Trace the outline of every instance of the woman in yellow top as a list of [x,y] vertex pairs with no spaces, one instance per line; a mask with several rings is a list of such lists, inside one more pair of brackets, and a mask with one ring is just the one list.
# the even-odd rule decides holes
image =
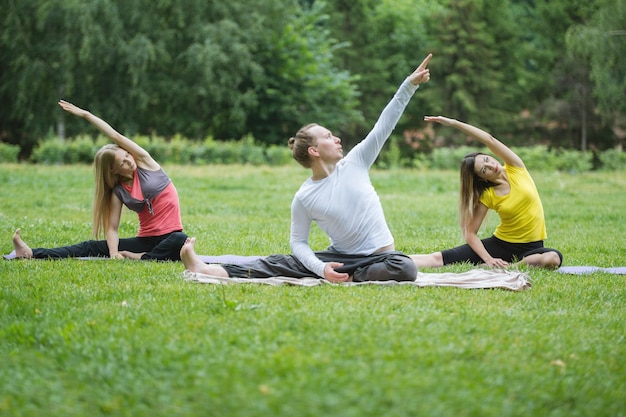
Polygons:
[[[477,152],[466,155],[462,161],[460,171],[461,182],[459,211],[461,228],[466,244],[439,252],[411,256],[417,267],[440,267],[451,263],[468,262],[476,265],[484,264],[490,267],[505,268],[516,261],[531,266],[547,268],[557,268],[562,264],[563,256],[558,250],[544,247],[543,242],[547,236],[542,204],[535,184],[520,157],[505,145],[485,131],[457,120],[439,116],[426,116],[424,120],[456,128],[484,144],[498,157],[504,161],[504,166],[490,155]],[[501,221],[491,237],[481,240],[478,236],[479,229],[489,209],[496,210]]]

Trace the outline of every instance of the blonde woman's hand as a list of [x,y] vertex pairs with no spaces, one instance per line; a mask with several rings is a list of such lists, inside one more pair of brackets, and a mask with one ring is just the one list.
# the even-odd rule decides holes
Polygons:
[[74,105],[64,100],[59,100],[58,105],[64,110],[70,113],[79,117],[86,117],[89,113],[89,112]]

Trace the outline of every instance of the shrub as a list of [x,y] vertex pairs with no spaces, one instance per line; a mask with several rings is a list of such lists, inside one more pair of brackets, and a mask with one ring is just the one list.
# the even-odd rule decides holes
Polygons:
[[241,152],[242,162],[254,165],[262,165],[267,163],[267,161],[263,147],[256,144],[253,135],[247,135],[242,138],[240,142],[242,147]]
[[456,148],[438,148],[434,149],[429,159],[429,167],[433,169],[450,170],[457,170],[464,156],[472,152],[489,152],[485,149],[481,149],[476,147],[463,146]]
[[583,152],[572,150],[559,150],[556,154],[556,169],[560,171],[574,172],[578,173],[590,171],[593,165],[592,160],[593,156],[591,152]]
[[168,163],[170,156],[170,151],[168,143],[163,138],[155,136],[150,137],[144,136],[136,136],[132,138],[137,144],[141,146],[149,152],[154,159],[162,163]]
[[292,154],[290,149],[286,146],[270,145],[266,150],[266,155],[268,164],[273,166],[284,165],[289,164],[292,160]]
[[13,163],[18,162],[18,156],[20,151],[20,147],[18,145],[14,145],[2,143],[0,143],[0,163]]
[[175,135],[171,140],[168,147],[170,149],[167,153],[167,157],[162,161],[164,162],[180,164],[184,164],[189,163],[191,158],[192,148],[191,144],[180,135]]
[[[285,165],[292,161],[291,150],[286,146],[271,145],[267,147],[256,143],[252,136],[248,135],[239,140],[217,141],[210,136],[201,142],[195,142],[176,134],[171,140],[156,136],[151,137],[138,135],[131,139],[148,151],[160,163],[191,164],[218,164]],[[376,163],[376,167],[382,169],[408,167],[420,169],[457,170],[462,159],[466,154],[477,151],[492,154],[488,149],[474,146],[446,147],[435,148],[429,153],[402,150],[399,139],[391,136],[388,146],[384,147]],[[101,134],[94,140],[88,136],[80,136],[72,140],[62,141],[52,138],[41,141],[30,157],[31,162],[46,164],[57,164],[92,163],[94,155],[101,146],[112,142]],[[524,161],[529,170],[579,172],[594,170],[592,153],[566,149],[551,149],[544,145],[528,147],[514,147],[513,149]],[[616,149],[610,149],[596,154],[599,168],[606,171],[626,169],[626,153]],[[0,162],[18,162],[19,147],[15,145],[0,144]]]
[[392,168],[399,168],[403,166],[403,158],[402,151],[400,147],[399,140],[398,136],[393,135],[388,139],[386,148],[381,153],[375,165],[379,168],[387,169]]
[[626,169],[626,153],[618,149],[610,149],[602,152],[598,155],[601,165],[600,169],[604,171],[621,170]]
[[539,146],[525,147],[516,147],[511,149],[517,153],[524,162],[527,168],[532,171],[535,170],[545,171],[556,170],[558,169],[557,158],[555,153],[550,151],[545,145],[537,145]]
[[75,139],[61,144],[65,150],[63,153],[63,163],[67,163],[71,164],[78,163],[92,163],[95,154],[100,147],[96,145],[91,137],[85,136],[80,136]]
[[31,155],[31,160],[36,163],[46,164],[50,165],[63,164],[65,155],[65,144],[58,139],[48,139],[39,143]]
[[209,161],[209,162],[225,164],[241,163],[243,159],[241,155],[241,144],[236,142],[216,142],[216,146],[213,148],[213,152],[212,154],[214,159]]
[[422,169],[427,169],[430,165],[430,161],[427,155],[422,153],[418,153],[413,157],[409,166],[409,167],[421,170]]

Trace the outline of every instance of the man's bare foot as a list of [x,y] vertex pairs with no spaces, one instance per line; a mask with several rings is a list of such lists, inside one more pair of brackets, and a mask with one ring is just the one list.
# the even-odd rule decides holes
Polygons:
[[205,264],[200,257],[196,254],[194,245],[195,245],[196,240],[195,236],[191,238],[187,238],[181,249],[180,254],[181,259],[186,269],[191,272],[227,278],[229,274],[220,265],[214,264]]
[[31,248],[21,239],[19,227],[15,232],[12,239],[13,244],[16,256],[16,258],[33,258],[33,252]]
[[181,259],[186,269],[192,272],[198,272],[205,265],[195,252],[195,245],[196,237],[187,238],[181,249],[180,254]]

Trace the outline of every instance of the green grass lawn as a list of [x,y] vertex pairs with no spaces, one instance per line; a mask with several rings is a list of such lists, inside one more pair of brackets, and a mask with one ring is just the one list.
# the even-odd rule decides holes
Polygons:
[[[189,283],[182,279],[183,264],[101,260],[21,261],[0,261],[0,416],[591,416],[626,416],[626,276],[601,273],[579,276],[530,269],[533,288],[523,292],[405,287],[269,287],[257,285],[214,286]],[[198,253],[255,255],[287,252],[291,197],[309,173],[295,164],[285,167],[211,166],[165,166],[180,194],[185,232],[198,238]],[[573,174],[549,172],[533,172],[544,202],[549,236],[545,244],[563,251],[566,265],[626,266],[626,175],[622,172]],[[0,164],[0,252],[9,253],[13,230],[20,226],[24,240],[33,247],[65,245],[90,238],[93,176],[88,166],[41,166]],[[393,170],[372,172],[372,179],[380,195],[398,249],[410,253],[430,252],[461,243],[456,213],[458,180],[456,172]],[[124,213],[120,235],[131,236],[137,231],[136,215]],[[314,249],[323,249],[329,242],[316,228],[311,239]],[[489,234],[498,222],[495,212],[482,232]],[[470,268],[462,265],[441,270],[460,272]]]

